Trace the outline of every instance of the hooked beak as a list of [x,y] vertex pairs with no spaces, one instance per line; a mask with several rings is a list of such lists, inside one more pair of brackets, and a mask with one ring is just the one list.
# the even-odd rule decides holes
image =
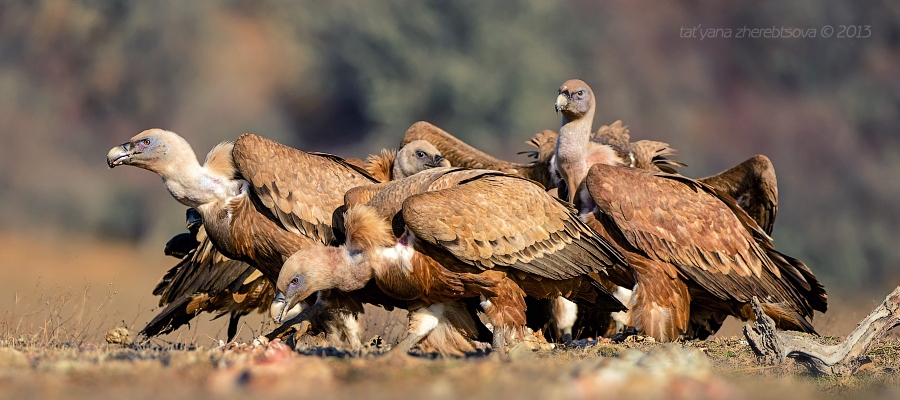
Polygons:
[[450,166],[450,165],[449,161],[448,161],[440,155],[435,155],[433,159],[429,162],[425,164],[426,167],[431,168]]
[[270,315],[276,323],[280,324],[286,321],[289,321],[301,313],[303,307],[301,302],[297,302],[296,304],[290,304],[293,302],[287,300],[283,292],[277,291],[276,295],[270,308]]
[[560,93],[556,99],[555,106],[555,111],[558,113],[564,109],[569,103],[569,98],[566,94],[562,93]]
[[120,165],[125,164],[130,158],[133,154],[129,148],[131,144],[126,142],[120,145],[114,147],[108,152],[107,157],[107,161],[109,168],[113,168]]
[[270,314],[274,321],[280,324],[284,318],[287,303],[283,292],[277,290],[277,292],[270,307]]
[[189,230],[196,229],[201,225],[202,221],[202,217],[196,209],[192,208],[188,208],[186,212],[186,225]]

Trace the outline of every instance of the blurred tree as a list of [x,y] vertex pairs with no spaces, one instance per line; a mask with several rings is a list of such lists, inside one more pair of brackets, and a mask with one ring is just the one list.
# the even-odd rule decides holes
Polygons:
[[[669,141],[691,167],[684,172],[694,177],[714,173],[760,152],[771,156],[778,172],[782,205],[774,235],[780,248],[809,262],[826,283],[855,288],[896,278],[900,257],[900,211],[895,200],[900,193],[900,19],[900,3],[888,1],[858,3],[849,1],[751,2],[678,1],[674,2],[519,0],[509,2],[461,1],[248,1],[156,2],[71,0],[0,1],[0,219],[0,230],[54,229],[142,241],[156,246],[182,226],[182,212],[151,174],[135,171],[107,172],[101,160],[103,151],[148,127],[164,127],[186,135],[200,155],[220,141],[251,131],[306,149],[358,156],[397,144],[403,131],[414,121],[426,119],[488,151],[511,159],[531,133],[556,128],[560,120],[550,109],[558,84],[574,76],[587,80],[598,93],[598,125],[621,119],[631,127],[633,137]],[[821,28],[826,25],[870,26],[871,36],[864,38],[683,38],[682,28]]]

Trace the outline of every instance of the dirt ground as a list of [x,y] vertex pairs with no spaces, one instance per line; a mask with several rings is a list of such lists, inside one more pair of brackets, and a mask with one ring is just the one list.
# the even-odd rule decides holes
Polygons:
[[[298,352],[279,342],[253,344],[253,339],[272,328],[261,315],[246,318],[236,343],[222,344],[226,322],[203,314],[193,326],[140,345],[107,344],[106,333],[119,326],[132,337],[154,313],[155,300],[149,293],[159,276],[176,261],[161,255],[161,251],[82,238],[24,237],[0,234],[0,269],[6,274],[0,285],[0,398],[224,398],[257,396],[279,398],[515,398],[595,398],[600,397],[712,399],[753,398],[900,398],[900,339],[893,335],[879,341],[868,354],[872,361],[851,378],[816,378],[791,362],[775,367],[759,365],[740,333],[740,323],[731,321],[718,336],[708,341],[693,341],[664,346],[635,337],[620,343],[581,340],[576,348],[531,350],[523,346],[511,350],[510,361],[500,362],[482,353],[464,359],[390,356],[383,354],[403,331],[404,313],[370,309],[366,312],[366,337],[381,337],[356,355],[331,346],[301,345]],[[817,316],[816,326],[823,335],[844,335],[887,294],[889,290],[855,298],[832,296],[829,314]],[[824,336],[822,341],[835,342],[837,337]]]
[[85,343],[50,346],[32,346],[6,341],[0,344],[0,396],[11,398],[186,398],[230,398],[234,397],[403,399],[410,398],[588,398],[622,396],[632,398],[722,399],[745,398],[839,399],[850,398],[896,398],[900,393],[900,380],[897,375],[899,340],[889,339],[879,342],[869,354],[873,361],[852,378],[829,379],[810,377],[792,363],[773,367],[760,367],[743,339],[737,337],[664,345],[639,341],[599,344],[577,348],[532,351],[517,347],[511,353],[511,361],[501,362],[483,354],[463,359],[431,359],[419,357],[395,357],[374,346],[355,356],[334,348],[314,347],[296,353],[279,340],[268,344],[229,344],[224,346],[187,348],[178,346],[144,348],[129,346]]

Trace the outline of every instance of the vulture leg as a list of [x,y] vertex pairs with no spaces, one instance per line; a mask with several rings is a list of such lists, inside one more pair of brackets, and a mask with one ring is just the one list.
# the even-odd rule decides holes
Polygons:
[[410,312],[409,316],[408,329],[407,334],[390,352],[396,355],[408,355],[409,351],[414,347],[436,328],[443,318],[444,308],[444,304],[439,303]]
[[466,307],[473,321],[475,322],[476,334],[475,340],[485,343],[492,342],[493,334],[481,321],[478,315],[479,310],[483,311],[478,298],[468,298],[462,300]]
[[567,345],[571,344],[573,337],[572,331],[578,315],[578,308],[577,304],[561,296],[551,300],[552,304],[552,313],[555,325],[563,343]]
[[361,332],[359,323],[358,314],[353,312],[343,312],[339,312],[339,320],[343,323],[335,324],[336,328],[341,332],[335,332],[335,337],[343,338],[343,340],[347,342],[352,350],[359,350],[363,347],[360,337]]
[[647,259],[639,260],[629,260],[637,271],[638,282],[632,294],[632,305],[631,309],[634,325],[638,332],[652,337],[659,342],[667,342],[676,340],[687,332],[690,314],[690,306],[691,300],[687,285],[676,276],[670,276],[665,272],[666,264],[660,261]]
[[232,342],[236,335],[239,324],[239,321],[242,315],[236,311],[232,311],[230,314],[228,327],[227,330],[227,342]]
[[482,299],[482,306],[493,327],[492,351],[499,355],[501,359],[505,358],[507,342],[524,340],[524,329],[527,321],[525,313],[527,308],[525,302],[525,292],[517,284],[505,277],[495,288],[496,295]]
[[615,324],[615,333],[623,332],[629,327],[633,326],[632,316],[630,308],[632,307],[631,302],[633,294],[633,290],[630,290],[623,287],[617,287],[614,293],[615,297],[621,301],[624,304],[630,306],[628,311],[615,312],[611,314],[613,320]]

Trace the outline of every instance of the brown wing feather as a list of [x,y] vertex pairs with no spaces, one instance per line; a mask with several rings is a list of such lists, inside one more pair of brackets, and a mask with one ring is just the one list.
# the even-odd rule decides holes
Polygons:
[[259,205],[268,210],[272,219],[278,221],[286,230],[328,243],[334,240],[330,227],[333,211],[342,204],[345,192],[351,188],[376,182],[365,170],[349,163],[339,157],[321,153],[307,153],[252,134],[242,134],[234,144],[233,158],[238,171],[252,186]]
[[201,225],[197,237],[199,245],[186,256],[164,276],[153,293],[160,296],[160,306],[164,306],[182,296],[199,292],[218,292],[233,286],[242,275],[246,275],[256,269],[245,263],[229,259],[218,252],[206,236],[205,230]]
[[[693,265],[704,270],[726,274],[732,273],[744,276],[760,276],[764,264],[759,255],[763,252],[754,242],[752,236],[728,207],[715,196],[711,196],[698,187],[692,187],[674,179],[662,179],[646,171],[596,165],[589,171],[587,183],[590,194],[597,204],[600,211],[612,218],[621,228],[630,243],[653,258],[679,265]],[[771,267],[772,272],[777,273],[777,268]]]
[[547,187],[551,186],[548,162],[535,162],[528,164],[518,164],[498,159],[471,146],[453,136],[441,129],[427,122],[421,121],[412,125],[405,134],[401,146],[416,140],[426,140],[436,147],[444,158],[450,161],[452,166],[474,169],[485,169],[499,171],[527,178],[538,182]]
[[161,279],[153,293],[160,296],[159,306],[166,306],[142,329],[141,334],[149,337],[170,332],[191,321],[197,315],[202,312],[214,313],[220,316],[232,312],[238,315],[245,315],[255,310],[263,311],[267,308],[274,294],[270,284],[256,269],[245,263],[224,257],[214,247],[206,235],[204,226],[200,226],[196,233],[197,246],[189,251],[187,255]]
[[546,278],[567,279],[616,266],[624,268],[624,262],[620,254],[579,220],[571,207],[547,195],[541,187],[521,178],[494,174],[486,174],[461,182],[458,186],[411,196],[403,202],[402,215],[407,227],[419,238],[446,250],[463,262],[487,270],[497,265],[507,266]]
[[813,308],[823,311],[826,300],[824,289],[804,264],[798,260],[785,256],[773,249],[771,240],[745,212],[730,198],[701,183],[679,175],[657,174],[642,170],[596,165],[591,168],[586,179],[588,189],[607,228],[612,227],[612,235],[626,239],[626,244],[654,259],[661,260],[676,265],[685,276],[719,298],[747,302],[753,296],[776,302],[787,302],[805,316],[811,316]]
[[728,195],[736,200],[741,207],[764,229],[767,234],[771,235],[777,212],[778,195],[776,174],[771,162],[765,155],[756,155],[732,168],[715,175],[698,180],[712,187],[719,191]]
[[677,168],[685,167],[686,164],[668,158],[675,154],[675,150],[670,147],[668,143],[648,140],[641,140],[630,144],[628,148],[634,158],[632,166],[636,168],[662,172],[674,174],[678,172]]
[[395,149],[382,149],[380,155],[369,155],[366,159],[364,166],[365,170],[379,182],[387,182],[391,180],[392,171],[393,165],[397,157],[398,151]]
[[[472,170],[451,167],[440,167],[428,169],[403,179],[384,184],[372,185],[356,188],[348,192],[345,201],[353,201],[355,205],[361,200],[366,200],[366,204],[376,208],[383,218],[390,219],[401,209],[403,201],[410,196],[439,188],[448,187],[458,181],[483,173],[490,173],[494,171]],[[354,204],[347,203],[348,207]]]
[[551,130],[545,130],[539,133],[538,133],[531,139],[525,142],[538,150],[521,152],[517,154],[524,154],[529,157],[534,158],[540,163],[544,163],[548,165],[555,152],[556,144],[558,137],[558,133]]

